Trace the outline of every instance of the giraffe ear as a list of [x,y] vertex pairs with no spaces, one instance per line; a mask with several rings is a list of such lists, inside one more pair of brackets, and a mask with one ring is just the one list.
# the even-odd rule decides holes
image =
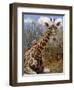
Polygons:
[[45,23],[45,24],[48,28],[49,24],[46,22]]
[[62,22],[59,22],[55,25],[59,26],[61,23]]

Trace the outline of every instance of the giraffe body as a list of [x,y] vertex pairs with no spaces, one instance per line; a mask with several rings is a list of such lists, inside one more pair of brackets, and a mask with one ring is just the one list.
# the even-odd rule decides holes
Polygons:
[[45,69],[43,63],[42,56],[42,52],[48,43],[48,42],[50,38],[50,36],[51,36],[55,35],[57,28],[55,25],[51,25],[51,26],[50,28],[46,22],[47,29],[48,30],[44,33],[39,42],[38,42],[34,45],[27,51],[25,52],[24,59],[24,72],[28,74],[37,74],[46,72],[47,70],[49,72],[51,71],[46,69],[46,70],[45,72]]

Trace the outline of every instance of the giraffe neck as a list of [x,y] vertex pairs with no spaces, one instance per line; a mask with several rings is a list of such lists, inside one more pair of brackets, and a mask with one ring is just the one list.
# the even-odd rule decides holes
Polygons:
[[38,50],[43,51],[48,42],[49,41],[51,32],[50,31],[46,31],[43,36],[41,40],[37,45]]

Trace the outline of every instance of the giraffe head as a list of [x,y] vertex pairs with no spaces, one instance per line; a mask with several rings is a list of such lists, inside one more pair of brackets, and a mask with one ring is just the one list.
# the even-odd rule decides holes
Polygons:
[[59,28],[59,31],[62,26],[63,26],[62,21],[62,19],[60,18],[50,17],[52,18],[45,17],[41,16],[43,17],[40,17],[39,21],[38,19],[39,24],[43,26],[45,30],[42,32],[46,32],[44,31],[48,29],[52,34],[56,34],[56,33]]
[[[49,22],[44,22],[47,29],[50,34],[51,32],[50,36],[51,35],[54,37],[57,33],[57,31],[61,29],[62,25],[62,19],[54,19],[53,21],[51,18]],[[54,38],[54,40],[55,40],[55,39]]]
[[61,28],[62,26],[62,19],[60,18],[57,19],[53,18],[42,17],[42,19],[41,17],[39,23],[41,23],[44,27],[45,25],[46,29],[48,29],[52,34],[56,34],[57,30]]

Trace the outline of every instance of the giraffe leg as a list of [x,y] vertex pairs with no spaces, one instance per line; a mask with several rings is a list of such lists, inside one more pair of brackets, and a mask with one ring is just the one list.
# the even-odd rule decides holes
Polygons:
[[31,68],[26,66],[24,69],[24,73],[29,74],[36,74],[36,72],[31,69]]
[[49,73],[50,71],[51,70],[45,67],[43,71],[45,73]]

